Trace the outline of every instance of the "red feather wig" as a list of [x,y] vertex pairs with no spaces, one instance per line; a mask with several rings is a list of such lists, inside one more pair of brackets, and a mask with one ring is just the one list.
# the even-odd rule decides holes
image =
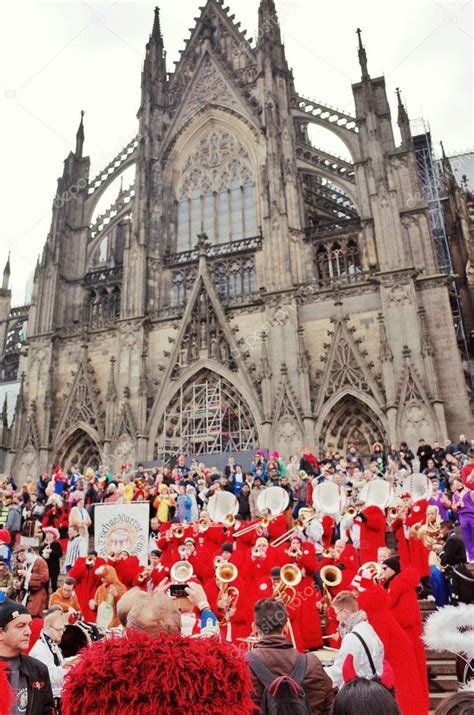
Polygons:
[[0,715],[10,715],[11,709],[13,705],[14,701],[13,693],[7,676],[7,663],[3,661],[0,661],[0,691],[1,695],[0,700]]
[[155,638],[144,632],[128,630],[124,637],[114,637],[94,643],[82,652],[79,662],[67,673],[62,694],[62,715],[138,715],[223,715],[249,715],[255,710],[249,695],[252,686],[248,666],[239,650],[212,638],[184,638],[177,634]]

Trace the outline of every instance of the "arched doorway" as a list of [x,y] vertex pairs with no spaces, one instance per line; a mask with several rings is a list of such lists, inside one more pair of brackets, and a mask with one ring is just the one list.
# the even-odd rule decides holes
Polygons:
[[82,472],[86,467],[98,468],[102,460],[99,448],[93,437],[81,428],[77,428],[67,436],[61,446],[57,449],[55,454],[54,463],[62,465],[65,470],[74,465]]
[[160,421],[153,457],[167,462],[180,453],[192,457],[211,454],[237,452],[256,448],[257,430],[250,408],[237,389],[224,377],[206,368],[196,374],[179,388],[167,406]]
[[364,402],[347,393],[338,401],[328,413],[323,422],[320,434],[320,447],[322,451],[331,446],[343,455],[347,454],[348,449],[351,444],[355,445],[357,451],[363,458],[369,459],[374,442],[386,443],[386,433],[381,421],[372,409]]

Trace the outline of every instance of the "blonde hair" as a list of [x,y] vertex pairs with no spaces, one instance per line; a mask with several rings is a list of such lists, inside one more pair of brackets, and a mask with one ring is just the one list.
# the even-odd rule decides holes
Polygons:
[[141,600],[129,610],[126,622],[127,627],[137,630],[146,632],[154,636],[161,634],[167,635],[174,633],[179,633],[181,629],[181,615],[177,603],[164,593],[159,591],[152,595],[145,594],[146,599]]
[[136,587],[129,590],[121,597],[117,603],[117,615],[122,626],[126,627],[128,615],[132,608],[141,604],[145,600],[149,598],[148,594],[137,587]]
[[350,591],[345,590],[338,593],[334,598],[331,605],[335,608],[346,608],[355,613],[358,609],[358,604],[356,596]]

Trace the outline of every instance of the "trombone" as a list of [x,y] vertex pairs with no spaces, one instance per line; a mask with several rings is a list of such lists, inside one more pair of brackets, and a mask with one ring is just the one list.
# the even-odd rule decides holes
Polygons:
[[279,546],[288,540],[290,540],[293,535],[298,532],[303,532],[311,522],[316,516],[315,514],[307,517],[299,517],[294,520],[294,525],[291,529],[275,539],[271,543],[271,547],[277,547]]
[[[259,527],[267,528],[273,517],[269,517],[265,516],[260,518],[260,521],[256,523],[243,528],[239,530],[233,534],[235,538],[239,538],[238,537],[248,533]],[[235,516],[234,519],[235,522]]]

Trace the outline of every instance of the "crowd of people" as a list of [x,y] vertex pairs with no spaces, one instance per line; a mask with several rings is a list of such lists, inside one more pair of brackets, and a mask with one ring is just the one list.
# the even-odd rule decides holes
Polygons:
[[[377,442],[366,459],[351,444],[344,456],[331,448],[318,459],[308,448],[286,461],[275,451],[258,450],[249,468],[243,469],[231,455],[222,471],[181,455],[174,466],[149,469],[125,465],[114,475],[104,466],[84,470],[60,468],[18,486],[11,476],[0,482],[0,664],[14,694],[14,704],[6,706],[5,713],[103,713],[268,712],[274,699],[298,693],[296,713],[356,713],[372,707],[376,712],[428,715],[429,687],[419,599],[433,600],[439,608],[474,602],[474,580],[468,564],[474,561],[474,446],[461,434],[458,443],[430,446],[422,439],[414,453],[406,443],[388,448]],[[92,548],[96,504],[149,503],[149,564],[127,551],[99,554]],[[207,679],[218,663],[220,688]],[[70,639],[88,647],[69,654]],[[328,502],[328,493],[336,494],[337,504]],[[122,662],[126,678],[116,678]],[[389,496],[381,502],[379,484]],[[137,686],[129,670],[136,670]]]

